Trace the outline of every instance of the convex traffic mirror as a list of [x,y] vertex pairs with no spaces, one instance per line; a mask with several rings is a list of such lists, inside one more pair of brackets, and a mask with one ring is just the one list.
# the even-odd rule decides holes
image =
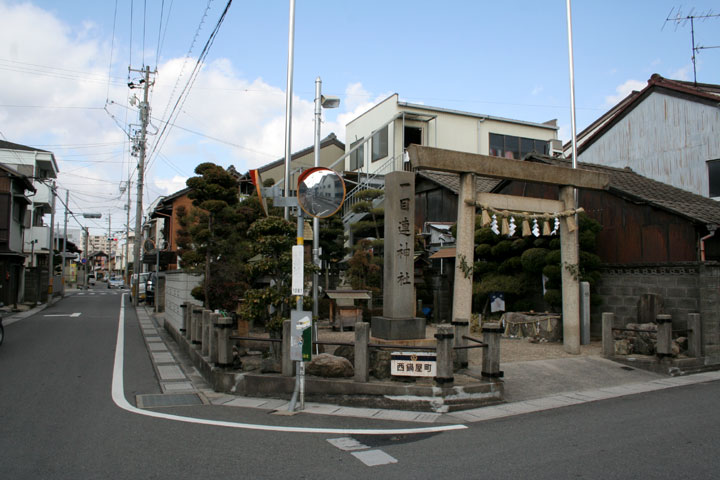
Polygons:
[[316,167],[305,171],[301,174],[298,180],[298,202],[303,211],[311,217],[326,218],[331,216],[339,210],[343,203],[346,195],[346,190],[344,182],[341,176],[336,172],[330,169],[323,167]]

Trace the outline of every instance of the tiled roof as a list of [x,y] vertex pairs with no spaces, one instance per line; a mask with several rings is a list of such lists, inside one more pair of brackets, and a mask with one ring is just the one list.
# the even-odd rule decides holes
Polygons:
[[[422,177],[426,178],[450,190],[456,194],[459,194],[459,174],[447,173],[435,171],[418,171],[418,174]],[[499,184],[501,180],[478,176],[476,176],[476,192],[489,192]]]
[[14,150],[25,151],[32,151],[45,152],[50,153],[48,151],[28,146],[13,143],[8,141],[0,140],[0,149]]
[[[584,169],[604,172],[610,175],[609,192],[636,202],[640,202],[669,211],[699,223],[720,225],[720,202],[647,178],[627,168],[617,168],[579,162],[577,166]],[[569,165],[570,161],[537,155],[536,159],[559,165]]]
[[[630,201],[647,204],[676,214],[698,223],[720,225],[720,202],[647,178],[627,168],[622,169],[580,162],[578,166],[584,169],[604,172],[610,175],[609,191],[614,194]],[[419,175],[447,188],[457,194],[459,190],[459,175],[455,174],[432,171],[418,171]],[[476,176],[476,192],[490,192],[496,189],[504,181],[485,177]],[[530,161],[536,161],[567,166],[571,165],[569,161],[552,157],[536,155],[529,158]]]

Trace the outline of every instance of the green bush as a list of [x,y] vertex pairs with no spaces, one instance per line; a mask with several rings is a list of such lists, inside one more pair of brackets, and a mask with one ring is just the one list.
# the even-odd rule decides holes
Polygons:
[[507,257],[511,252],[512,242],[508,240],[502,240],[492,247],[491,254],[495,257],[502,257],[500,258]]
[[557,237],[551,239],[549,243],[549,248],[553,250],[559,250],[561,247],[561,242],[559,238]]
[[509,274],[522,271],[522,267],[523,269],[521,258],[518,256],[509,258],[502,262],[498,268],[498,273]]
[[558,283],[559,284],[561,280],[561,266],[552,264],[554,265],[547,265],[543,267],[542,274],[550,280]]
[[562,292],[558,289],[548,289],[544,296],[544,300],[550,305],[556,307],[562,305]]
[[525,271],[532,273],[538,274],[542,272],[542,269],[545,265],[545,257],[548,253],[548,249],[538,248],[530,248],[521,254],[522,265]]
[[484,244],[495,245],[498,241],[500,237],[494,234],[489,227],[485,227],[475,231],[475,244]]
[[491,245],[482,243],[476,246],[475,251],[476,256],[479,258],[484,258],[490,255],[491,253]]
[[560,265],[561,261],[561,254],[560,250],[552,250],[546,255],[545,260],[546,264],[551,265]]

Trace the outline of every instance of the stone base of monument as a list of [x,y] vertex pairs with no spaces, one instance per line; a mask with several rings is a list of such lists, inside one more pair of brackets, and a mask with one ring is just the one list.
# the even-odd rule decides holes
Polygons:
[[402,318],[390,318],[382,316],[374,316],[371,320],[371,337],[387,340],[414,340],[419,339],[424,340],[426,333],[426,319],[418,317]]

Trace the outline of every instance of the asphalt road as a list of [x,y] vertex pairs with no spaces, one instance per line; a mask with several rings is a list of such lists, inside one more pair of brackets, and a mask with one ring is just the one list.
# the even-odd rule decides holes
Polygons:
[[[263,431],[188,423],[139,415],[117,407],[111,395],[121,302],[120,291],[96,287],[92,295],[72,295],[35,315],[7,326],[0,358],[0,479],[191,478],[458,478],[717,478],[720,467],[718,452],[720,445],[720,382],[693,385],[467,425],[466,429],[434,434],[346,436],[334,434]],[[397,428],[418,426],[408,423],[314,415],[276,416],[261,410],[208,405],[155,409],[170,414],[259,425],[340,428]],[[161,393],[133,308],[127,305],[124,313],[123,386],[126,401],[135,406],[135,394]]]

